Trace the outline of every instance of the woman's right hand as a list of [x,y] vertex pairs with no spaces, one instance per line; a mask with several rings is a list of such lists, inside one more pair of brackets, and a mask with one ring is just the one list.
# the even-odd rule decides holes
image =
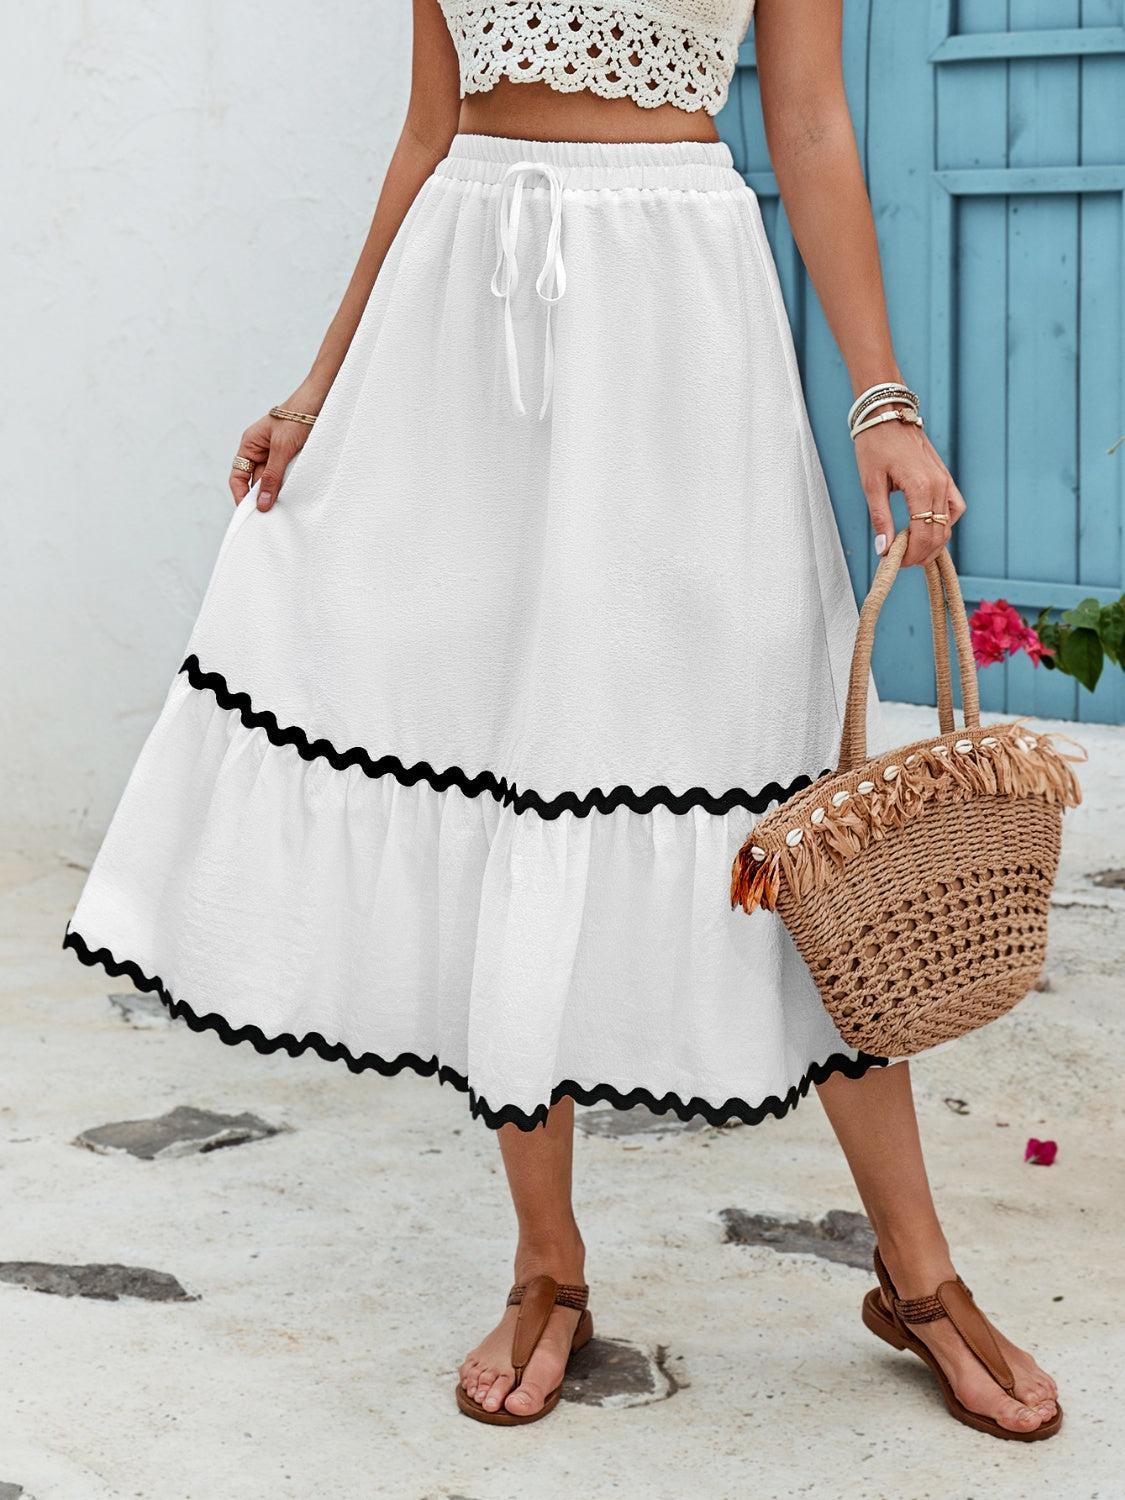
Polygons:
[[[239,443],[238,455],[248,460],[253,467],[249,472],[240,468],[232,469],[228,482],[236,506],[243,500],[256,481],[260,486],[257,501],[257,510],[268,511],[276,501],[288,466],[307,441],[312,428],[307,424],[265,415],[246,429]],[[324,400],[323,394],[302,386],[280,405],[287,409],[317,415]]]

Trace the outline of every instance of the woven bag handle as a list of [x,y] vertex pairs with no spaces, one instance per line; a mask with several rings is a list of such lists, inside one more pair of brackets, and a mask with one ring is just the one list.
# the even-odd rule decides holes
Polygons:
[[938,568],[932,565],[925,568],[925,572],[930,612],[932,638],[934,647],[936,698],[939,716],[940,731],[943,735],[952,732],[955,726],[945,593]]
[[[979,727],[979,694],[969,626],[955,568],[945,547],[926,568],[934,641],[935,671],[941,733],[950,733],[954,727],[951,670],[946,629],[947,612],[952,625],[959,666],[965,726],[971,728]],[[867,761],[866,730],[867,701],[871,656],[877,619],[901,566],[910,538],[906,529],[898,534],[880,563],[862,608],[853,654],[838,770],[851,770]]]

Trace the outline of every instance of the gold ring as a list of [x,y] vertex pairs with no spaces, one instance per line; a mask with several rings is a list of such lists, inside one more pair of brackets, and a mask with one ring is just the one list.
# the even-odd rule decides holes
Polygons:
[[248,474],[253,472],[253,465],[250,460],[238,454],[232,461],[232,470]]
[[941,513],[930,511],[909,514],[911,522],[917,521],[932,525],[937,524],[944,525],[948,524],[949,517],[947,513]]

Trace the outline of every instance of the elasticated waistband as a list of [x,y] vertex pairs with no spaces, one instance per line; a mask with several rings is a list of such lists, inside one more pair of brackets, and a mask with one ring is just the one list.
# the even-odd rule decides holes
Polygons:
[[484,183],[499,182],[512,163],[523,162],[551,165],[559,174],[566,189],[624,188],[653,189],[665,188],[694,191],[719,191],[746,190],[743,177],[734,169],[730,150],[725,144],[688,142],[611,144],[568,142],[542,142],[473,134],[458,134],[452,142],[447,157],[436,167],[436,176]]

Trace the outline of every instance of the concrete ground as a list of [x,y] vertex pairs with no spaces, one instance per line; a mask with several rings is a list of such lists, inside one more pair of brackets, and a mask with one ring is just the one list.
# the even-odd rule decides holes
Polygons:
[[[1125,1440],[1118,1400],[1125,1376],[1121,1076],[1125,1056],[1124,892],[1090,878],[1125,863],[1125,731],[1085,727],[1087,806],[1070,817],[1046,989],[1006,1019],[915,1064],[916,1091],[936,1189],[963,1274],[996,1321],[1034,1347],[1059,1380],[1068,1421],[1054,1442],[1003,1445],[950,1422],[922,1365],[877,1343],[858,1322],[859,1299],[872,1281],[848,1246],[766,1224],[761,1245],[728,1243],[723,1212],[813,1221],[858,1201],[814,1098],[783,1122],[722,1130],[588,1111],[577,1141],[578,1197],[601,1342],[548,1422],[522,1430],[484,1428],[457,1416],[452,1399],[455,1364],[497,1315],[508,1281],[511,1222],[495,1142],[455,1091],[406,1075],[390,1082],[311,1059],[268,1058],[106,1001],[129,986],[80,967],[57,946],[83,874],[61,860],[11,861],[0,889],[0,1176],[4,1207],[0,1251],[0,1500],[525,1500],[529,1497],[884,1500],[1116,1500],[1125,1495]],[[224,1150],[190,1151],[191,1139],[222,1128],[196,1114],[179,1114],[147,1148],[145,1130],[121,1138],[138,1151],[189,1138],[152,1160],[75,1138],[112,1122],[151,1118],[183,1106],[264,1121],[235,1121]],[[898,740],[931,721],[917,710],[891,708],[887,730]],[[1059,1142],[1052,1167],[1023,1164],[1030,1136]],[[116,1276],[134,1296],[91,1297]]]

